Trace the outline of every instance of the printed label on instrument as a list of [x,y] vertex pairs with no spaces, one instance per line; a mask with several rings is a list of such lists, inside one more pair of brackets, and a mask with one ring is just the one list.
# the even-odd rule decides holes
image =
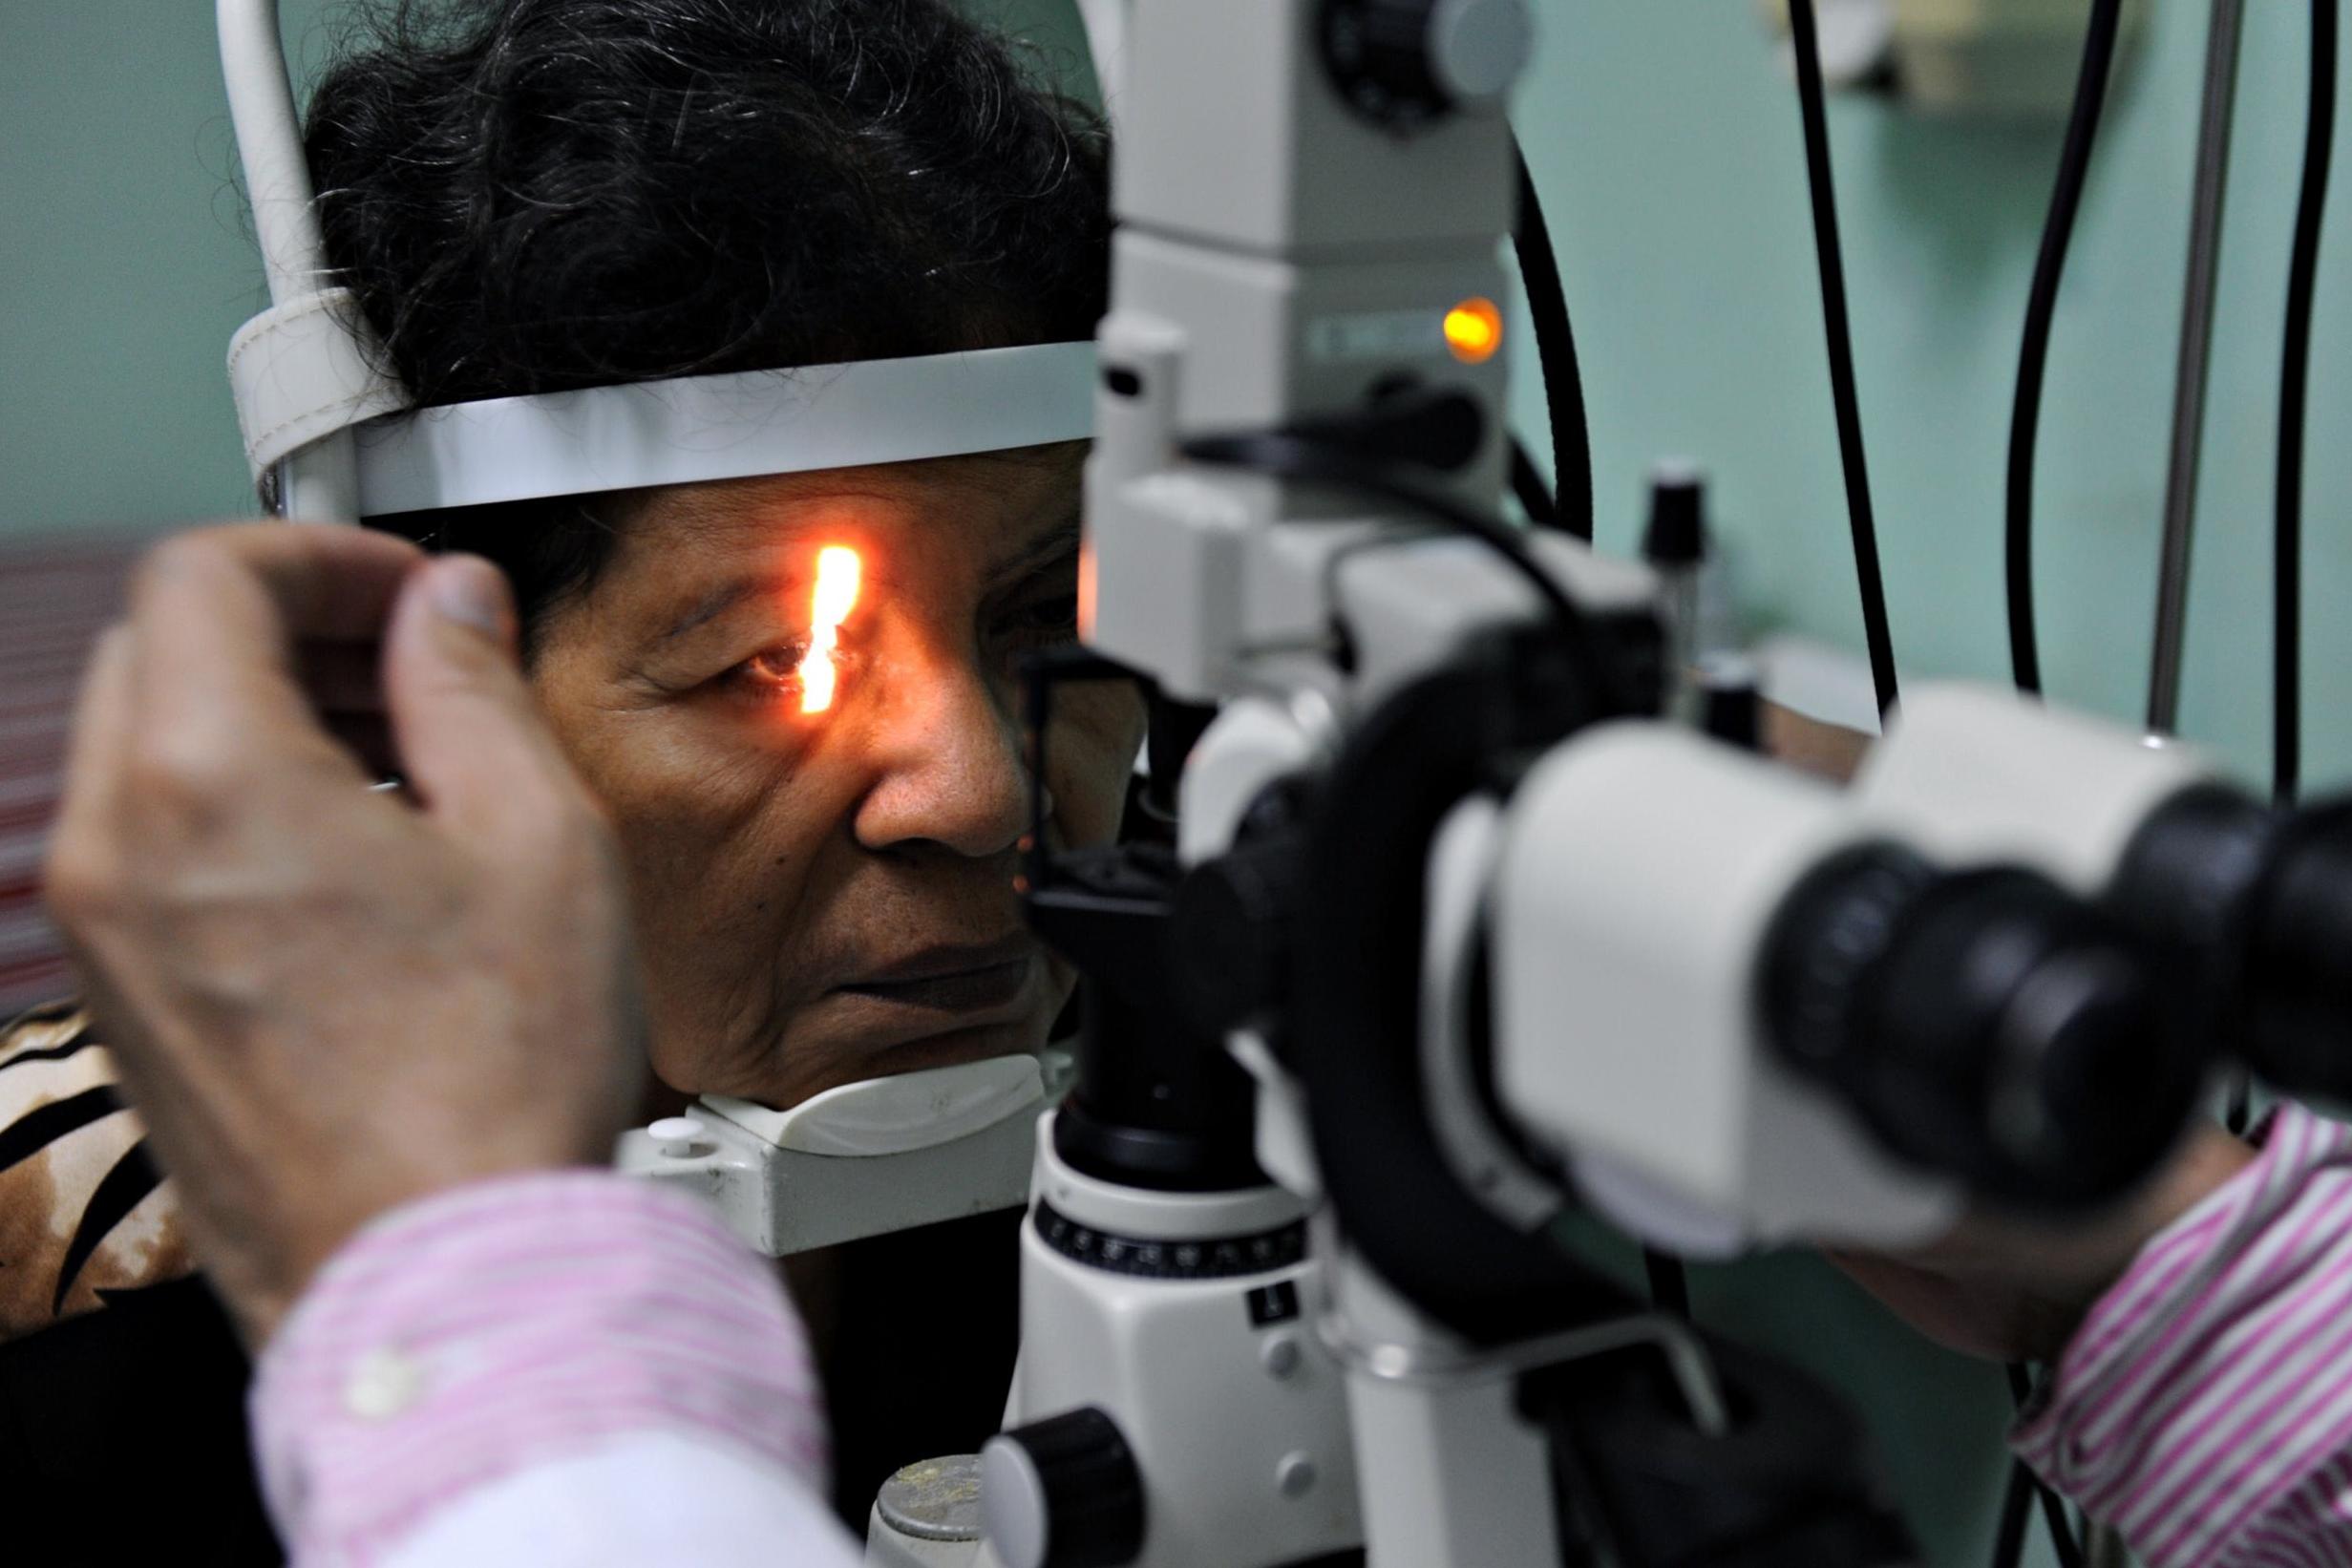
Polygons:
[[1415,308],[1316,317],[1305,324],[1305,352],[1311,360],[1327,363],[1425,356],[1448,352],[1444,312],[1436,309]]

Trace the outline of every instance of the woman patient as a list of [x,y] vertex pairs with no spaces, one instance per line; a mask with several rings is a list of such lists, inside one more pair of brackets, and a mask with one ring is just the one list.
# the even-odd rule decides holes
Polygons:
[[[1025,931],[1011,885],[1029,802],[1011,677],[1023,653],[1074,637],[1081,446],[379,519],[429,545],[488,555],[516,583],[533,687],[570,756],[610,814],[629,862],[650,1016],[647,1112],[714,1092],[787,1107],[837,1084],[1042,1047],[1073,981]],[[928,0],[486,0],[402,10],[321,82],[306,128],[328,249],[414,399],[427,405],[688,375],[1087,338],[1103,309],[1109,228],[1102,139],[1091,117],[1036,86],[1001,42]],[[252,1524],[237,1430],[241,1364],[188,1272],[133,1118],[105,1096],[105,1054],[69,1006],[24,1019],[0,1043],[0,1463],[14,1435],[30,1467],[64,1487],[127,1467],[189,1494],[172,1539],[221,1539]],[[792,1282],[829,1365],[842,1508],[858,1521],[879,1477],[899,1462],[977,1445],[1000,1413],[1013,1342],[1010,1215],[795,1261]],[[1057,705],[1048,833],[1079,844],[1116,834],[1143,716],[1134,693],[1102,689]],[[798,683],[817,549],[846,542],[861,552],[865,580],[842,636],[838,701],[805,716]]]

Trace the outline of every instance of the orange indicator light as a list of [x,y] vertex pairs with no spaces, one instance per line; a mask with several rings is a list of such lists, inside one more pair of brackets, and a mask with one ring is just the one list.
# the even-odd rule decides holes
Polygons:
[[1076,593],[1079,632],[1082,640],[1091,640],[1096,624],[1098,598],[1098,562],[1091,539],[1082,542],[1079,556]]
[[1503,329],[1502,317],[1496,306],[1485,297],[1473,297],[1463,301],[1448,310],[1443,320],[1443,333],[1449,349],[1456,359],[1466,364],[1481,364],[1492,358],[1500,347]]
[[810,643],[798,667],[802,688],[801,711],[811,714],[828,710],[835,700],[838,673],[835,658],[840,625],[858,601],[861,578],[861,562],[857,550],[844,546],[827,546],[818,552],[812,607]]

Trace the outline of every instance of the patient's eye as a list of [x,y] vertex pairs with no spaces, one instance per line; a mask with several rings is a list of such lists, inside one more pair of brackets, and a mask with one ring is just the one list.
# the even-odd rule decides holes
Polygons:
[[1078,628],[1078,601],[1073,581],[1067,590],[1042,594],[1015,607],[1007,617],[1006,634],[1018,645],[1025,647],[1049,646],[1074,641]]
[[801,666],[810,645],[805,637],[765,648],[726,672],[722,679],[727,685],[759,700],[797,700],[802,691]]

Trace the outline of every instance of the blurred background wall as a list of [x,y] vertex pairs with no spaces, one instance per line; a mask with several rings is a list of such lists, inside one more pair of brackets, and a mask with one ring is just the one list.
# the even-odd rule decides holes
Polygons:
[[[1647,465],[1671,453],[1707,466],[1751,625],[1859,646],[1792,94],[1752,6],[1728,0],[1600,4],[1542,0],[1540,58],[1517,116],[1558,240],[1587,381],[1603,543],[1625,548],[1635,537]],[[220,362],[229,334],[263,300],[237,192],[207,6],[196,0],[7,0],[0,25],[0,534],[158,526],[237,514],[248,501]],[[2057,141],[2057,125],[1926,117],[1890,101],[1847,95],[1832,106],[1860,379],[1897,648],[1907,674],[2001,674],[2006,666],[2000,607],[2001,478],[2019,322]],[[2192,0],[2157,0],[2117,76],[2057,317],[2039,468],[2044,650],[2052,693],[2123,715],[2137,713],[2144,689],[2205,8]],[[2249,6],[2203,479],[2183,726],[2257,774],[2267,766],[2268,519],[2278,349],[2302,103],[2303,7]],[[2309,771],[2320,781],[2352,774],[2352,528],[2343,527],[2352,470],[2352,290],[2343,286],[2352,179],[2337,180],[2316,323],[2308,475]],[[1079,82],[1088,77],[1066,0],[977,0],[1029,34]],[[333,44],[339,0],[286,0],[286,29],[297,56],[315,64]],[[1519,357],[1522,424],[1541,432],[1532,355]]]
[[[1860,647],[1793,93],[1754,7],[1727,0],[1538,0],[1543,41],[1516,117],[1559,244],[1590,408],[1601,543],[1630,549],[1652,461],[1682,455],[1708,468],[1748,627]],[[228,333],[264,302],[237,190],[207,6],[193,0],[8,0],[0,6],[0,549],[37,549],[242,514],[250,504],[221,365]],[[1862,396],[1897,650],[1905,675],[2006,676],[2001,589],[2002,476],[2020,322],[2058,140],[2059,124],[1924,116],[1896,100],[1843,95],[1832,117]],[[2056,697],[2136,719],[2144,695],[2206,7],[2156,0],[2117,75],[2056,320],[2039,466],[2040,594],[2046,679]],[[2304,7],[2249,6],[2204,461],[2183,725],[2257,780],[2267,773],[2270,495],[2280,323],[2303,103]],[[1996,1372],[1923,1347],[1815,1261],[1790,1257],[1700,1274],[1701,1309],[1812,1361],[1869,1405],[1893,1473],[1941,1563],[1981,1562],[2001,1473],[1995,1445],[2006,1399]],[[2307,486],[2307,776],[2323,785],[2352,773],[2352,190],[2341,177],[2332,201],[2315,329]],[[981,0],[1079,85],[1090,79],[1067,0]],[[286,0],[290,47],[313,66],[335,40],[335,0]],[[1519,356],[1516,413],[1540,450],[1543,422],[1532,355]],[[0,797],[10,762],[49,742],[0,712]],[[0,669],[0,709],[33,675]]]

